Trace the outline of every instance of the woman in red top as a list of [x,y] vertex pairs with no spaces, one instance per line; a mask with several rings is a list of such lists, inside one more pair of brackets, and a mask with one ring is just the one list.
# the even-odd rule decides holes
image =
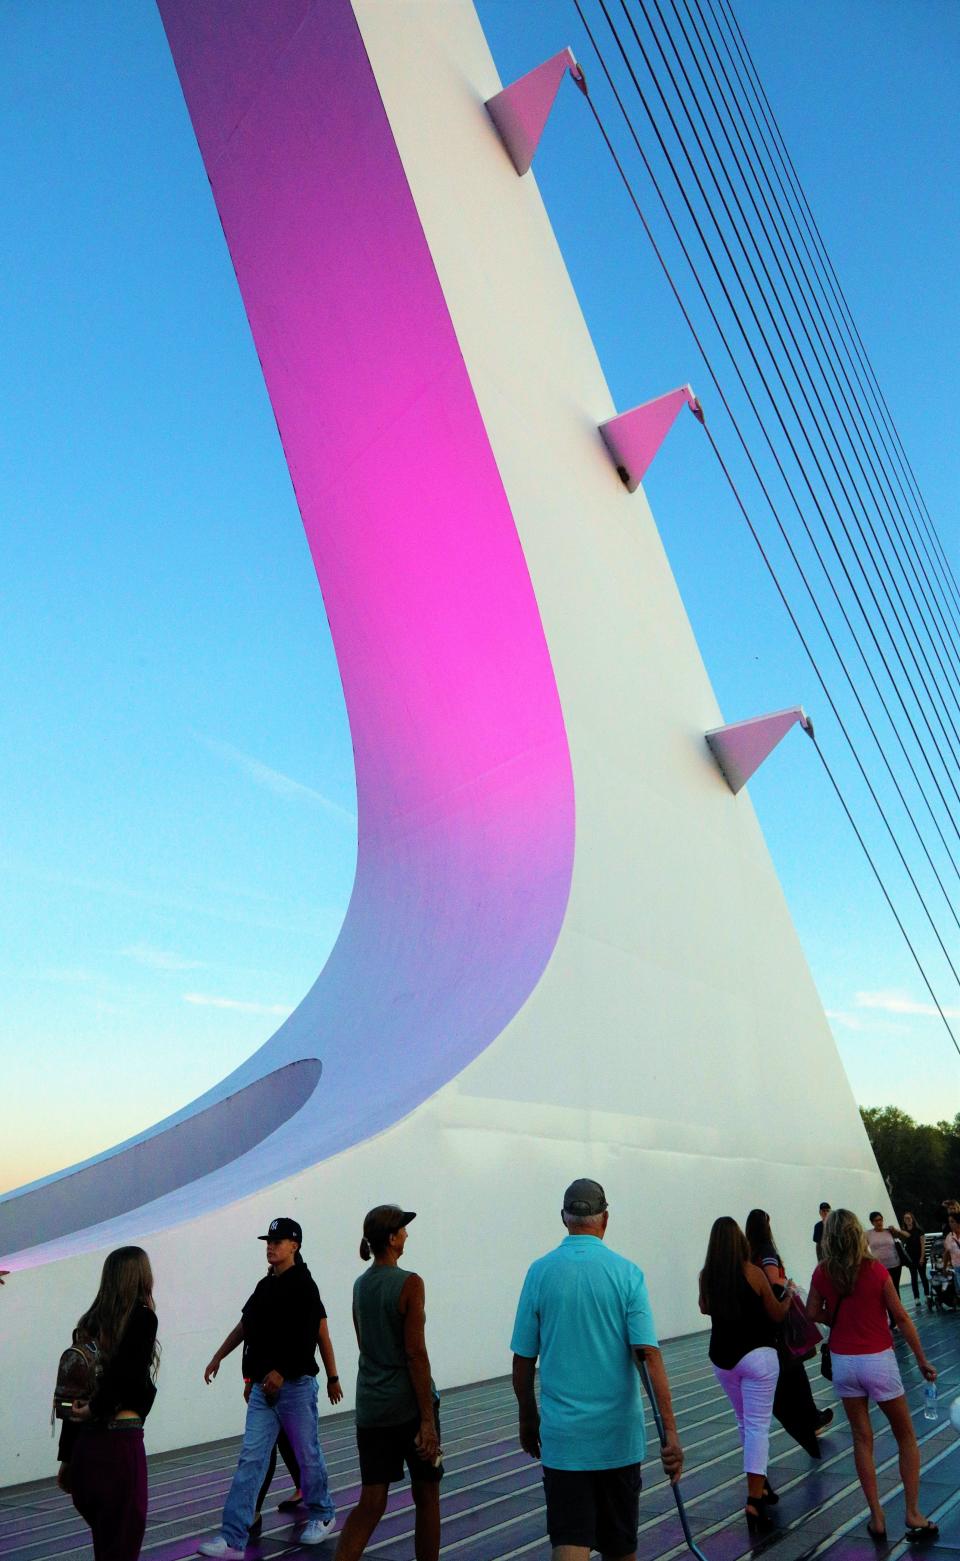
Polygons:
[[873,1435],[869,1413],[870,1399],[877,1403],[890,1423],[898,1445],[900,1473],[904,1489],[908,1541],[934,1538],[939,1530],[919,1511],[919,1450],[894,1351],[888,1318],[892,1317],[915,1356],[921,1373],[929,1381],[936,1381],[937,1371],[927,1360],[915,1328],[901,1304],[887,1268],[871,1257],[865,1234],[854,1213],[839,1208],[830,1214],[823,1232],[823,1259],[813,1274],[807,1307],[808,1317],[829,1324],[834,1388],[841,1399],[851,1427],[857,1473],[871,1512],[866,1530],[878,1545],[887,1539],[873,1456]]

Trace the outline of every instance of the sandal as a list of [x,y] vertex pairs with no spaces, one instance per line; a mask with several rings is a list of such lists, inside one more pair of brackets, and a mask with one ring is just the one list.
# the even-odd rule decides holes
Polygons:
[[915,1526],[907,1526],[904,1537],[908,1542],[921,1542],[939,1537],[939,1527],[928,1519],[924,1524]]
[[762,1498],[751,1498],[747,1503],[744,1510],[748,1531],[752,1535],[756,1533],[769,1533],[775,1526],[774,1519],[765,1510]]
[[887,1532],[885,1528],[881,1530],[874,1529],[869,1519],[866,1524],[867,1533],[876,1545],[885,1545],[888,1540]]

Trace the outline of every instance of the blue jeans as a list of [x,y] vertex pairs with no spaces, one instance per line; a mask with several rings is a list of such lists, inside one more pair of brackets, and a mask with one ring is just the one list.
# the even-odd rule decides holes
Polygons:
[[256,1501],[273,1448],[282,1427],[291,1443],[300,1468],[303,1497],[310,1519],[328,1520],[334,1516],[335,1509],[329,1494],[327,1470],[319,1443],[317,1405],[318,1392],[316,1377],[305,1376],[285,1381],[276,1399],[269,1401],[259,1384],[253,1385],[248,1403],[244,1437],[237,1468],[224,1507],[221,1531],[230,1546],[241,1549],[246,1546],[249,1528],[255,1514]]

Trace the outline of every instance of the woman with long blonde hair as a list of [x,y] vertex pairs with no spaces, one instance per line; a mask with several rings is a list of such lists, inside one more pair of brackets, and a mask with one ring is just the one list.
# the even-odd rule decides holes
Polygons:
[[869,1411],[870,1401],[876,1402],[889,1422],[897,1442],[906,1509],[906,1540],[924,1540],[936,1537],[939,1529],[925,1517],[918,1506],[920,1465],[918,1446],[893,1346],[889,1320],[893,1320],[913,1352],[922,1375],[932,1383],[938,1374],[925,1356],[917,1331],[901,1304],[887,1268],[871,1256],[866,1236],[856,1216],[847,1209],[835,1209],[826,1220],[823,1235],[823,1259],[812,1276],[807,1308],[808,1317],[831,1326],[830,1347],[833,1364],[833,1383],[850,1423],[857,1471],[870,1511],[866,1529],[876,1544],[886,1543],[887,1535],[873,1455],[873,1435]]
[[74,1404],[70,1418],[64,1420],[59,1449],[61,1464],[58,1483],[71,1494],[75,1508],[91,1527],[95,1561],[138,1561],[145,1529],[147,1505],[147,1477],[142,1425],[154,1401],[159,1353],[152,1273],[148,1256],[141,1247],[131,1246],[114,1250],[106,1257],[96,1298],[75,1325],[74,1342],[95,1345],[100,1366],[99,1380],[88,1402]]

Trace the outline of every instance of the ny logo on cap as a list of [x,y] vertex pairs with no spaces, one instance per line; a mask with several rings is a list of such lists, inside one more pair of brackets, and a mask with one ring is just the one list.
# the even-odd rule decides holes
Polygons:
[[269,1227],[270,1232],[272,1233],[276,1231],[280,1223],[279,1219],[274,1219],[271,1223]]

